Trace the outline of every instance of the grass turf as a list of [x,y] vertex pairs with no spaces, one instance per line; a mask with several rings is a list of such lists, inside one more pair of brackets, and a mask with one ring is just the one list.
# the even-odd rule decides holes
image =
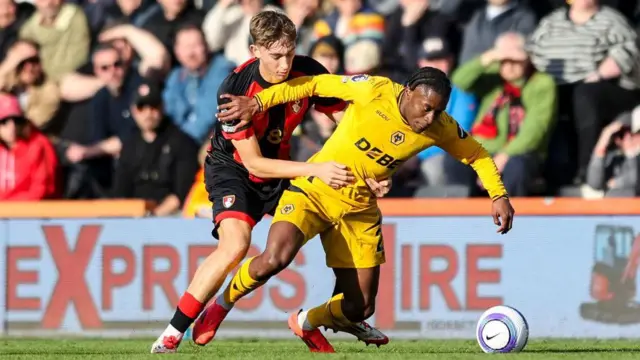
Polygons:
[[522,353],[515,354],[495,355],[482,353],[475,341],[464,341],[452,340],[392,341],[389,345],[378,348],[354,341],[333,341],[337,354],[310,354],[301,341],[291,340],[219,340],[205,347],[198,347],[189,342],[183,343],[178,354],[154,355],[148,353],[152,340],[128,339],[123,340],[107,339],[26,339],[0,338],[0,359],[123,359],[132,360],[160,356],[183,359],[284,359],[291,360],[319,358],[350,359],[485,359],[489,356],[507,356],[514,359],[579,359],[583,360],[598,359],[640,359],[640,342],[631,340],[535,340],[530,342]]

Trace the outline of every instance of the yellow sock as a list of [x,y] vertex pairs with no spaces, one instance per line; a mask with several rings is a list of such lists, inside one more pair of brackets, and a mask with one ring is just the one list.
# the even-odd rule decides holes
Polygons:
[[345,296],[341,293],[334,296],[326,303],[311,309],[307,313],[307,322],[315,328],[322,326],[333,328],[337,326],[344,326],[352,323],[344,315],[342,309],[342,302]]
[[264,284],[266,281],[258,281],[253,279],[249,274],[249,266],[253,258],[250,258],[244,263],[236,273],[227,287],[224,291],[223,296],[226,303],[232,305],[245,296]]

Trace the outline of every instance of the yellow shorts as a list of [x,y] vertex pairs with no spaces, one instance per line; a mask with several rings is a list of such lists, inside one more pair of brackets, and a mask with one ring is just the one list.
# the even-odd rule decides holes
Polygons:
[[307,189],[303,190],[293,186],[289,190],[285,191],[280,200],[274,215],[273,222],[285,221],[293,224],[301,230],[305,237],[305,242],[319,234],[326,254],[326,263],[329,268],[370,268],[385,263],[385,258],[382,234],[382,216],[377,206],[359,209],[321,193]]

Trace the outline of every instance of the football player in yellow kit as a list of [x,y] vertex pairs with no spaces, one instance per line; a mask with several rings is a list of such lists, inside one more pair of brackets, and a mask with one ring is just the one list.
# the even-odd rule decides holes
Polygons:
[[[251,98],[226,95],[231,101],[219,107],[219,121],[245,120],[276,105],[314,96],[342,98],[350,103],[336,130],[320,151],[311,158],[309,162],[339,161],[349,167],[357,180],[350,187],[334,188],[313,177],[295,178],[280,200],[275,213],[264,252],[244,263],[229,284],[226,301],[232,304],[261,285],[288,265],[305,242],[319,234],[325,251],[327,266],[333,269],[343,293],[333,296],[328,302],[310,310],[292,314],[288,322],[291,329],[315,352],[334,352],[333,348],[320,331],[319,326],[340,330],[351,327],[374,313],[381,264],[386,261],[381,229],[382,219],[376,200],[364,179],[371,178],[379,180],[389,178],[403,162],[430,146],[437,145],[461,161],[472,166],[493,200],[492,214],[499,233],[505,234],[511,229],[514,212],[494,162],[485,149],[462,129],[444,110],[449,100],[451,85],[446,75],[439,70],[427,67],[417,70],[403,87],[387,78],[364,75],[349,76],[325,75],[301,77],[270,87]],[[388,343],[385,336],[378,344]]]

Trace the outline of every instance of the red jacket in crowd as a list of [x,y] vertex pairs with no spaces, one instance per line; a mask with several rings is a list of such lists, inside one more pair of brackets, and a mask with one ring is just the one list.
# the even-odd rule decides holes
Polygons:
[[5,200],[23,201],[28,200],[37,200],[52,197],[56,194],[57,174],[57,159],[53,146],[46,137],[30,124],[24,118],[17,99],[13,96],[6,94],[0,94],[0,119],[3,127],[7,120],[21,123],[16,126],[17,136],[13,147],[8,147],[0,138],[0,201]]

